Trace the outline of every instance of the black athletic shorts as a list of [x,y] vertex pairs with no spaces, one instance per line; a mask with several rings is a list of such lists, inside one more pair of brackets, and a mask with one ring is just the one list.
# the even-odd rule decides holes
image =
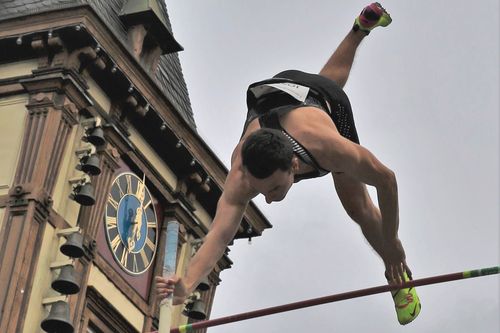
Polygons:
[[[276,123],[279,116],[296,108],[306,106],[314,106],[322,109],[328,113],[342,136],[354,142],[359,144],[359,140],[356,129],[349,100],[342,88],[334,81],[320,75],[307,73],[296,70],[287,70],[276,75],[271,79],[266,80],[254,83],[250,85],[247,91],[247,103],[248,111],[245,126],[245,130],[249,123],[256,118],[259,118],[262,127],[277,127],[271,125],[272,121]],[[274,89],[281,84],[286,84],[285,89],[282,88]]]

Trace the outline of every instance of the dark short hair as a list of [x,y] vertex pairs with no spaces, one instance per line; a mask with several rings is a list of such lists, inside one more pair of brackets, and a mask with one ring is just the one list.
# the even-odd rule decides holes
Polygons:
[[261,128],[250,135],[245,141],[242,148],[242,156],[243,166],[255,177],[261,179],[268,177],[278,169],[285,171],[290,169],[292,164],[293,150],[292,144],[281,131],[275,129]]

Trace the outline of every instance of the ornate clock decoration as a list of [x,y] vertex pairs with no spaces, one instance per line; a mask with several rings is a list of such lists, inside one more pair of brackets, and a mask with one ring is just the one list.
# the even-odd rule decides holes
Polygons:
[[145,184],[144,177],[142,180],[133,173],[127,172],[118,175],[113,182],[107,200],[105,216],[106,239],[114,258],[121,268],[125,270],[128,274],[137,275],[143,273],[149,268],[153,261],[156,252],[158,240],[158,223],[152,197]]

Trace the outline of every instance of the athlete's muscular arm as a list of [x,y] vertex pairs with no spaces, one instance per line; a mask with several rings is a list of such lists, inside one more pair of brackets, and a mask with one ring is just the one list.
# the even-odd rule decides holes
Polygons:
[[[365,148],[350,141],[339,135],[337,131],[323,131],[321,142],[325,143],[322,149],[323,153],[319,157],[319,164],[333,172],[343,172],[355,179],[363,183],[374,186],[377,191],[378,202],[382,220],[381,230],[370,237],[381,237],[380,242],[382,249],[381,254],[386,266],[388,277],[393,282],[399,283],[403,281],[403,271],[408,269],[406,264],[404,251],[398,236],[399,217],[397,183],[394,173],[384,165],[369,151]],[[379,243],[376,239],[374,243]]]
[[156,277],[158,295],[160,299],[167,297],[170,293],[174,293],[173,305],[182,304],[188,296],[192,293],[199,283],[215,266],[217,262],[222,256],[227,246],[232,240],[237,231],[248,203],[256,194],[249,186],[245,180],[239,155],[239,146],[237,146],[231,169],[226,180],[223,192],[217,205],[216,214],[210,229],[204,240],[203,244],[192,259],[189,265],[185,276],[183,278],[175,276],[167,280],[162,277]]

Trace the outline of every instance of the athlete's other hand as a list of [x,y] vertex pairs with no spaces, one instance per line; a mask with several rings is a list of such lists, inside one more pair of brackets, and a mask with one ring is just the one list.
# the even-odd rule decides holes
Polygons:
[[157,296],[160,301],[166,298],[173,293],[173,305],[183,304],[188,296],[187,288],[181,278],[177,276],[173,276],[168,278],[161,276],[157,276],[155,277]]
[[410,278],[412,274],[411,271],[407,265],[405,252],[402,245],[400,240],[397,238],[389,241],[384,242],[384,261],[386,268],[386,276],[390,284],[398,285],[404,283],[404,272],[406,272]]

